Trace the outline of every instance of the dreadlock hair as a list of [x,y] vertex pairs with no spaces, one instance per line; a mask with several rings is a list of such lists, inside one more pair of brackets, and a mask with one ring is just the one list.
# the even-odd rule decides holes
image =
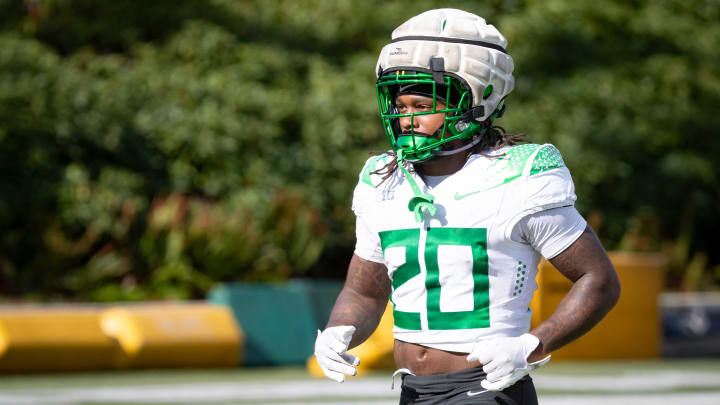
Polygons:
[[[498,158],[505,154],[489,154],[484,151],[490,149],[494,150],[505,146],[509,146],[528,143],[525,133],[513,134],[507,134],[503,128],[499,126],[491,126],[481,137],[480,142],[470,149],[468,155],[477,154],[490,158]],[[370,173],[377,174],[382,176],[381,184],[390,177],[398,168],[397,156],[395,152],[390,151],[388,152],[370,152],[371,155],[376,155],[386,153],[393,159],[382,167]]]

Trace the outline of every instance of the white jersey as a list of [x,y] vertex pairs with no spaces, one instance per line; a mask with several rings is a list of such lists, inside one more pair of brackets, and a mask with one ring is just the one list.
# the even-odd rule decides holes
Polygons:
[[[363,229],[358,234],[356,254],[365,259],[385,263],[392,282],[391,300],[394,308],[394,334],[396,339],[449,351],[470,353],[474,342],[487,338],[518,336],[529,331],[531,314],[529,306],[536,284],[535,278],[541,255],[528,244],[514,241],[511,237],[513,226],[526,215],[558,207],[572,206],[576,198],[572,180],[559,152],[553,145],[524,144],[502,148],[492,153],[502,156],[490,158],[477,154],[470,157],[464,167],[432,188],[425,186],[423,192],[434,194],[437,213],[431,217],[426,214],[422,223],[416,222],[414,214],[408,210],[408,203],[413,196],[412,189],[399,169],[383,183],[380,175],[370,173],[383,167],[388,159],[387,154],[370,158],[365,165],[354,193],[353,208]],[[415,173],[411,174],[421,187],[424,181]]]

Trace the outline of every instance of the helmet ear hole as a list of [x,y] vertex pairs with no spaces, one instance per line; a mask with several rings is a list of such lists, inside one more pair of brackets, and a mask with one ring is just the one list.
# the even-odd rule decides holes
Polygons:
[[493,87],[492,85],[488,85],[485,89],[483,95],[483,100],[487,99],[492,93],[493,91]]

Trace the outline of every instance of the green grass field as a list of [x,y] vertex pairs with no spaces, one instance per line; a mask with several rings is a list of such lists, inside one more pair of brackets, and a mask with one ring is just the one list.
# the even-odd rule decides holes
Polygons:
[[[350,378],[344,385],[309,376],[303,367],[278,367],[274,368],[246,368],[215,370],[149,370],[109,372],[20,375],[5,375],[0,378],[0,405],[46,404],[51,405],[92,405],[237,404],[396,404],[400,389],[390,390],[390,370],[377,372],[367,377]],[[553,362],[533,374],[541,404],[677,404],[720,404],[720,359],[702,360],[617,361],[597,362]]]

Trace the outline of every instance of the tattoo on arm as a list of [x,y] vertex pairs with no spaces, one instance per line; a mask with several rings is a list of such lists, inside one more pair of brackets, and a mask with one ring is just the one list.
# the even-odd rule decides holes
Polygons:
[[543,358],[552,351],[557,349],[583,335],[599,322],[610,310],[619,299],[620,285],[614,268],[600,242],[592,229],[588,226],[578,240],[568,248],[550,261],[564,276],[574,283],[571,289],[550,317],[535,328],[531,333],[540,339],[541,344],[528,359],[534,361]]
[[345,284],[337,299],[330,316],[327,326],[352,325],[357,328],[349,347],[357,346],[369,337],[376,328],[385,309],[391,290],[391,283],[386,268],[383,264],[365,260],[353,254],[349,267]]

